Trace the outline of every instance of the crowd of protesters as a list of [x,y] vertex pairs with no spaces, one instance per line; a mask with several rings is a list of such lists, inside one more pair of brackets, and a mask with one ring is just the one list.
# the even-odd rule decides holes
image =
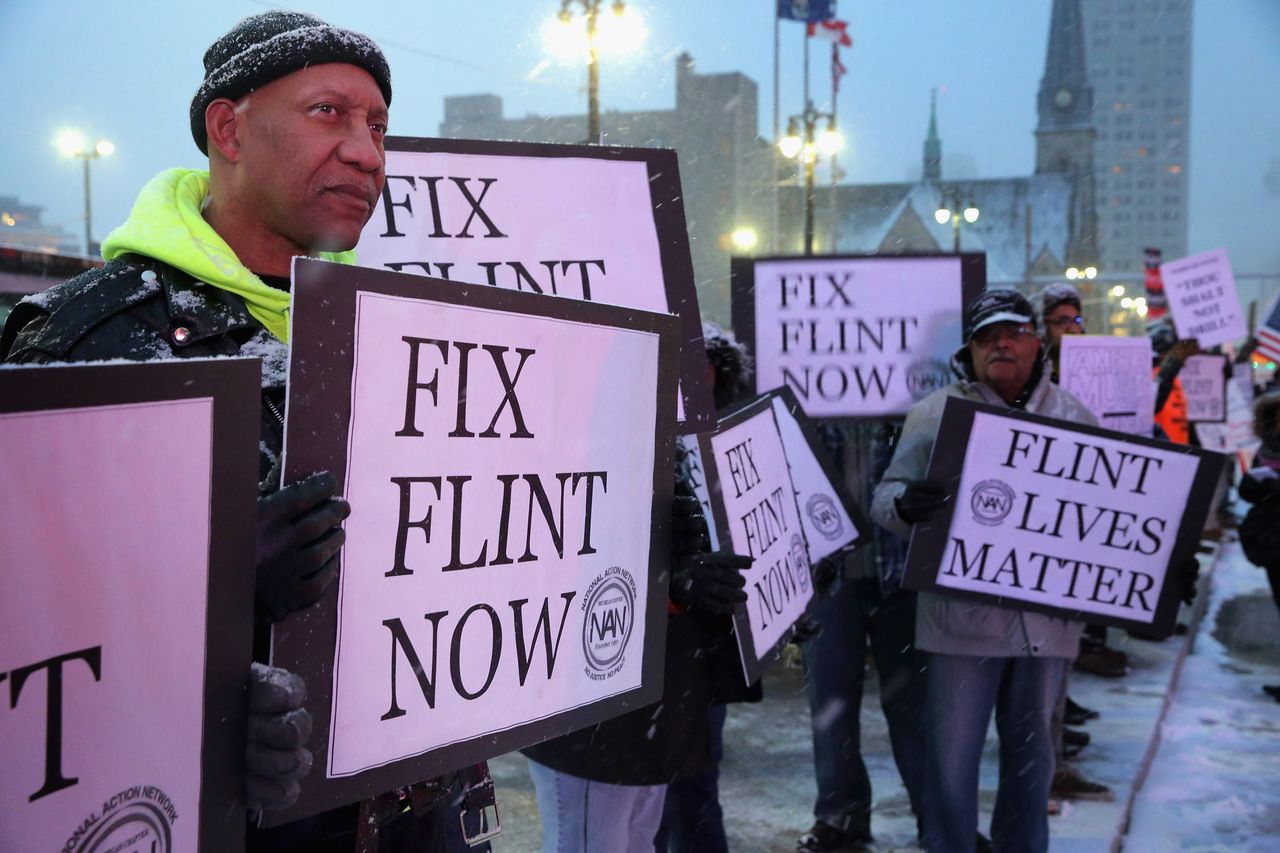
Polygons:
[[[873,660],[892,749],[925,849],[1047,850],[1050,814],[1062,799],[1108,799],[1110,790],[1083,777],[1070,761],[1090,740],[1081,726],[1107,711],[1081,707],[1068,696],[1071,670],[1121,679],[1128,670],[1125,655],[1107,644],[1107,629],[1052,616],[902,589],[905,546],[913,527],[945,509],[947,489],[926,475],[944,404],[952,396],[1090,425],[1094,415],[1057,383],[1059,341],[1086,331],[1080,296],[1064,284],[1044,290],[1039,308],[1014,290],[988,290],[965,308],[963,342],[950,362],[956,380],[919,402],[904,418],[819,424],[836,466],[875,521],[872,546],[814,567],[819,593],[798,631],[812,721],[817,789],[813,825],[795,842],[800,853],[865,850],[872,842],[872,789],[861,746],[860,716],[868,654]],[[280,363],[286,351],[290,261],[301,254],[347,262],[382,189],[391,76],[383,53],[370,39],[301,13],[273,11],[247,18],[215,42],[204,55],[205,78],[190,107],[192,138],[209,159],[208,171],[166,170],[142,190],[130,219],[102,245],[108,264],[18,305],[4,327],[0,356],[12,363],[230,356],[249,351]],[[750,560],[712,547],[686,453],[677,456],[663,698],[653,705],[526,749],[548,853],[666,850],[711,853],[728,850],[716,783],[729,704],[760,699],[760,684],[743,684],[729,614],[746,599],[741,571]],[[257,650],[262,661],[271,624],[315,602],[333,579],[350,508],[327,473],[290,485],[279,481],[283,372],[264,370],[260,493],[257,532]],[[250,851],[462,851],[476,834],[473,792],[491,787],[482,768],[470,768],[270,830],[246,827]],[[267,810],[292,804],[311,765],[305,687],[297,676],[255,663],[250,678],[246,797],[251,809]],[[1274,394],[1258,399],[1258,434],[1263,444],[1239,494],[1253,505],[1242,531],[1249,557],[1265,567],[1280,600],[1280,400]],[[1167,322],[1151,329],[1158,394],[1152,432],[1172,442],[1192,442],[1177,373],[1195,342],[1179,342]],[[750,397],[750,355],[731,333],[708,323],[703,335],[718,408]],[[992,714],[999,734],[1000,780],[988,838],[978,825],[978,767]],[[1189,594],[1195,567],[1178,566]]]

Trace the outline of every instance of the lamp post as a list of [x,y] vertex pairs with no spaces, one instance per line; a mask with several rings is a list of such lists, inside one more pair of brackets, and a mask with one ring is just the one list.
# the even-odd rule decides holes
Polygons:
[[[611,15],[601,15],[602,0],[562,0],[558,17],[561,27],[555,38],[560,52],[577,54],[585,47],[588,75],[587,144],[598,144],[601,136],[599,106],[599,56],[602,41],[613,51],[633,50],[644,37],[644,29],[622,0],[613,0],[610,7]],[[585,46],[574,31],[573,6],[580,7],[584,20]]]
[[[819,155],[832,156],[843,147],[843,139],[836,127],[834,113],[817,111],[810,100],[801,114],[789,117],[787,133],[778,143],[780,152],[789,159],[799,158],[804,171],[805,204],[804,255],[812,255],[814,239],[815,177],[816,163]],[[816,127],[824,118],[828,124],[821,134],[816,134]]]
[[93,147],[89,147],[86,139],[82,133],[76,130],[68,130],[60,133],[55,141],[55,145],[64,156],[80,159],[83,165],[85,244],[85,256],[92,256],[91,223],[91,196],[90,161],[111,155],[115,147],[109,140],[100,139]]
[[935,212],[935,220],[940,224],[945,224],[950,220],[953,231],[953,251],[958,254],[961,248],[960,243],[960,236],[961,220],[969,224],[975,223],[980,215],[980,210],[971,198],[965,206],[961,206],[959,191],[954,189],[944,190],[938,208]]

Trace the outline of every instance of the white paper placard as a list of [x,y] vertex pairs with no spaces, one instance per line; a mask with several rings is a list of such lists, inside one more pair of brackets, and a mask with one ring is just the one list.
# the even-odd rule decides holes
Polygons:
[[1222,355],[1201,354],[1189,356],[1178,374],[1186,400],[1188,422],[1223,422],[1226,418],[1227,396],[1226,357]]
[[1161,264],[1160,271],[1176,330],[1180,338],[1196,338],[1204,349],[1248,336],[1246,319],[1241,307],[1229,259],[1225,249],[1217,249]]
[[1064,335],[1060,343],[1059,384],[1088,407],[1104,428],[1139,435],[1151,435],[1155,397],[1151,374],[1152,351],[1149,338],[1093,335]]
[[702,507],[703,516],[707,526],[711,551],[720,551],[718,531],[711,505],[711,497],[701,451],[696,435],[681,437],[681,442],[688,456],[692,487]]

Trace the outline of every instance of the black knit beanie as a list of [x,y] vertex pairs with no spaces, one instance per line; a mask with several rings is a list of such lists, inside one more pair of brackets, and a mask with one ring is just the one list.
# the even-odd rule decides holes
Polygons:
[[204,111],[217,98],[238,99],[260,87],[308,66],[330,63],[348,63],[364,69],[374,78],[387,104],[391,102],[391,75],[385,57],[375,42],[363,34],[334,27],[311,15],[297,12],[274,10],[245,18],[207,49],[204,56],[205,78],[191,104],[190,121],[193,137],[201,152],[209,154]]

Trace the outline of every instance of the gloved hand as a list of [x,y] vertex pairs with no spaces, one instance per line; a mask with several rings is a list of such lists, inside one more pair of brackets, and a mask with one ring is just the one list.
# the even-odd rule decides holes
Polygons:
[[254,662],[251,666],[249,685],[249,715],[246,760],[247,771],[246,794],[248,808],[262,811],[285,808],[296,802],[300,791],[299,781],[310,771],[313,759],[311,752],[304,747],[311,734],[312,718],[302,706],[306,696],[305,682],[298,674]]
[[337,482],[331,473],[322,472],[285,487],[273,494],[259,499],[256,534],[257,554],[256,596],[260,611],[273,622],[318,600],[334,577],[338,567],[338,552],[345,540],[345,531],[338,526],[350,513],[350,505],[336,494]]
[[895,499],[895,507],[900,517],[909,524],[914,524],[929,520],[944,506],[948,498],[945,486],[937,481],[926,479],[908,481],[905,491]]
[[747,601],[747,595],[744,590],[746,581],[739,571],[752,565],[752,558],[723,551],[695,553],[673,558],[670,598],[677,603],[719,614],[731,614],[735,605]]
[[672,530],[671,551],[673,559],[710,550],[710,542],[707,525],[700,501],[695,496],[678,494],[674,497],[672,512]]
[[1200,569],[1200,564],[1195,558],[1191,558],[1181,566],[1178,577],[1181,584],[1179,588],[1181,601],[1187,605],[1191,605],[1194,601],[1197,591]]

